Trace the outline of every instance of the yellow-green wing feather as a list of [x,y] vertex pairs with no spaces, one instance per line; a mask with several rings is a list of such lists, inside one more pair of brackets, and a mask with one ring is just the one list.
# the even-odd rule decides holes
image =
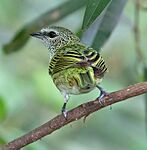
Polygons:
[[79,52],[80,46],[78,45],[69,45],[71,46],[67,46],[56,52],[56,53],[52,59],[49,65],[49,72],[51,75],[63,70],[69,68],[69,67],[73,67],[74,63],[75,65],[76,63],[81,61],[84,60],[84,56],[82,56]]
[[76,68],[78,67],[83,68],[92,67],[94,72],[95,76],[99,76],[102,77],[107,69],[105,63],[103,59],[98,52],[92,49],[93,48],[88,48],[80,44],[77,44],[73,45],[67,46],[63,48],[57,52],[56,53],[52,59],[49,65],[49,73],[52,75],[60,71],[64,70],[68,68],[74,67]]

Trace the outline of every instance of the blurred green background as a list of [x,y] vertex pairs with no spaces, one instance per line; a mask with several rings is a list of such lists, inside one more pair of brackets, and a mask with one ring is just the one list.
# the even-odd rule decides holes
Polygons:
[[[31,38],[20,51],[9,54],[4,54],[2,46],[10,41],[19,29],[43,13],[56,7],[65,2],[65,0],[37,0],[33,1],[29,0],[14,0],[16,1],[1,0],[0,3],[0,145],[8,142],[38,126],[44,123],[60,113],[61,107],[64,99],[53,83],[48,73],[48,51],[38,40]],[[145,109],[144,96],[139,96],[127,101],[126,101],[112,105],[112,110],[108,107],[105,108],[89,116],[84,124],[82,120],[81,120],[66,126],[46,137],[24,148],[26,150],[77,150],[139,150],[137,149],[146,150],[147,148],[147,144],[145,124]],[[109,92],[114,91],[143,80],[142,64],[137,62],[135,47],[133,26],[134,22],[134,0],[129,0],[127,3],[121,16],[118,24],[108,41],[104,45],[101,52],[107,63],[109,70],[101,85],[103,87]],[[77,11],[65,17],[61,20],[55,23],[55,25],[63,26],[70,29],[76,34],[81,28],[85,8],[82,8]],[[147,12],[142,10],[140,11],[141,49],[144,56],[147,57]],[[98,90],[95,90],[90,93],[83,95],[75,96],[71,96],[70,100],[68,104],[68,110],[84,102],[95,99],[98,95]],[[142,1],[143,5],[147,5],[146,1]]]

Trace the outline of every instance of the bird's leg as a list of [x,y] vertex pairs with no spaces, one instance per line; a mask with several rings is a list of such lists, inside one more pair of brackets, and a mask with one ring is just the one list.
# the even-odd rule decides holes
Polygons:
[[67,118],[67,113],[66,106],[69,99],[69,95],[66,93],[62,93],[64,97],[64,103],[62,107],[62,113],[65,118]]
[[98,86],[97,87],[100,91],[100,96],[99,94],[98,100],[101,106],[102,105],[103,106],[104,105],[103,101],[103,97],[107,95],[107,93],[102,87]]

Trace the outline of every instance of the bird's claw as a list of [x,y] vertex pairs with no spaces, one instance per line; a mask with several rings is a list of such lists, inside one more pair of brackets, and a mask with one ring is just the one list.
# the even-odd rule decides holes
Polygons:
[[102,95],[101,97],[101,94],[98,98],[98,102],[99,102],[101,106],[104,106],[104,99],[102,98],[106,95]]
[[67,119],[67,110],[66,109],[62,109],[62,113],[65,119]]
[[99,87],[98,88],[100,91],[100,96],[98,97],[98,101],[102,107],[103,105],[104,107],[104,99],[103,99],[107,94],[108,93],[104,90],[102,89],[104,88]]

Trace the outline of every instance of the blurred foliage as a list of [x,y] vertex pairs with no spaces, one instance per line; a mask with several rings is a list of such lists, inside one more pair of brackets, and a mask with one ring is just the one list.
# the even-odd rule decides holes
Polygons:
[[0,122],[5,118],[7,110],[6,109],[5,103],[3,98],[1,96],[0,98]]
[[5,140],[0,137],[0,145],[5,144],[7,142]]
[[52,24],[56,22],[64,17],[77,10],[83,6],[85,5],[86,0],[82,0],[82,1],[77,0],[71,1],[70,0],[66,2],[59,6],[58,6],[52,10],[50,10],[46,12],[39,17],[37,19],[26,25],[19,31],[18,32],[15,36],[10,43],[5,45],[4,48],[3,47],[5,53],[11,53],[11,52],[19,50],[28,40],[30,36],[30,34],[38,29],[38,30],[42,27]]
[[[0,100],[0,145],[16,138],[52,118],[59,113],[63,102],[63,97],[57,89],[48,74],[48,53],[46,48],[37,40],[31,40],[27,43],[30,32],[40,29],[43,25],[52,24],[66,27],[75,32],[81,30],[86,4],[88,4],[86,0],[42,0],[30,1],[32,0],[19,1],[21,0],[10,1],[0,0],[0,16],[1,20],[0,27],[0,92],[1,97]],[[147,149],[145,129],[145,117],[144,96],[139,96],[130,101],[119,103],[112,106],[112,110],[106,108],[88,117],[85,124],[82,120],[71,124],[44,138],[24,148],[26,150],[73,150],[77,149],[82,150],[98,149],[103,150],[139,150],[137,149],[145,150]],[[108,65],[109,71],[102,82],[102,86],[109,92],[117,90],[141,80],[136,71],[138,66],[136,65],[137,61],[134,46],[133,22],[134,16],[134,0],[129,1],[125,7],[127,0],[121,1],[117,0],[115,4],[111,2],[101,13],[97,14],[98,18],[93,19],[91,23],[94,21],[88,34],[82,34],[89,46],[95,40],[96,48],[100,48],[103,44],[103,49],[102,53]],[[72,96],[68,104],[68,110],[86,101],[95,99],[98,95],[97,89],[87,94]],[[142,52],[146,59],[147,53],[146,49],[147,29],[146,11],[140,11],[140,27],[142,35],[141,44]],[[3,51],[8,53],[14,51],[20,50],[21,47],[21,51],[6,56]],[[104,40],[102,36],[109,32]],[[5,43],[9,44],[2,48]],[[14,39],[17,37],[16,42]],[[92,34],[94,34],[92,39]]]
[[[93,41],[92,45],[96,50],[96,48],[99,49],[102,47],[105,42],[110,36],[113,30],[117,24],[124,8],[126,4],[127,0],[122,0],[124,1],[112,1],[105,12],[103,18],[101,20],[99,28],[98,28],[96,33],[95,38]],[[114,14],[116,15],[111,15]],[[102,40],[99,40],[100,39]]]
[[106,7],[110,2],[112,0],[88,0],[88,1],[85,12],[83,22],[82,28],[85,29],[89,27],[101,13]]
[[[98,15],[97,19],[96,17],[94,23],[85,31],[81,39],[83,43],[90,45],[98,51],[100,51],[102,46],[103,46],[106,41],[107,41],[111,34],[117,24],[119,20],[125,5],[126,5],[127,0],[122,0],[124,1],[106,1],[108,4],[107,8],[104,9],[102,14],[99,15],[100,11],[98,11],[97,15]],[[88,17],[87,18],[85,17],[86,15],[90,10],[90,6],[92,5],[93,10],[97,5],[96,4],[93,6],[94,1],[92,4],[90,3],[88,7],[89,9],[86,9],[84,18],[83,23],[83,24],[87,24],[85,22],[85,20],[89,21],[91,24],[93,20],[90,17],[90,21]],[[97,4],[99,4],[99,1],[97,1]],[[100,2],[103,3],[104,1]],[[104,5],[105,4],[101,5],[104,6]],[[91,11],[90,14],[91,16]],[[91,2],[93,1],[89,1]],[[89,38],[90,36],[90,40]]]

